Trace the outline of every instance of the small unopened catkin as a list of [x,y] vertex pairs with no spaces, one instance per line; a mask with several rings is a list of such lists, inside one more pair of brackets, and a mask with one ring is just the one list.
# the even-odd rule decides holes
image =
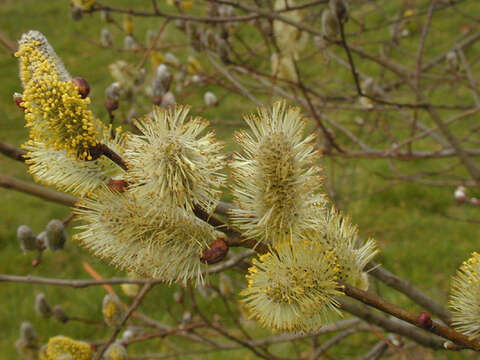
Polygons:
[[35,234],[32,231],[27,225],[22,225],[18,227],[17,232],[17,236],[20,246],[24,253],[28,251],[34,250],[38,249],[38,245]]
[[104,296],[102,307],[102,311],[104,318],[105,323],[110,326],[115,327],[120,325],[123,319],[125,313],[117,296],[113,294],[108,294]]
[[104,359],[107,360],[127,360],[128,356],[127,352],[125,348],[121,343],[117,341],[110,345],[106,351],[104,355]]
[[62,221],[57,219],[53,219],[46,225],[46,231],[47,241],[46,246],[49,250],[53,251],[57,251],[63,249],[66,241],[65,227]]
[[39,315],[46,318],[50,317],[52,315],[52,311],[50,306],[44,294],[40,293],[36,296],[35,301],[35,309],[38,315]]

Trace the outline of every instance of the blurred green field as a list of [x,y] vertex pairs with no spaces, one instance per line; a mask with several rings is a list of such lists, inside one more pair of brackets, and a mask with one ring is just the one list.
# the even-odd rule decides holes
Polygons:
[[[359,226],[361,237],[376,237],[382,250],[378,260],[393,272],[405,277],[440,301],[446,301],[450,278],[460,263],[468,257],[472,251],[478,250],[480,231],[478,224],[449,220],[442,213],[475,218],[477,210],[466,207],[456,207],[453,201],[453,189],[446,187],[435,188],[416,184],[399,184],[379,193],[367,194],[388,184],[374,174],[387,170],[386,161],[345,161],[344,180],[336,185],[343,208]],[[0,31],[12,39],[18,39],[23,32],[33,29],[43,32],[61,57],[72,75],[86,77],[92,88],[93,109],[100,118],[107,119],[103,107],[103,90],[112,81],[106,67],[116,58],[130,59],[132,55],[100,49],[84,39],[97,39],[102,25],[99,14],[87,15],[81,22],[73,22],[70,17],[67,0],[1,0],[0,5]],[[69,241],[65,250],[54,254],[46,251],[43,263],[34,269],[31,265],[34,255],[21,253],[17,243],[15,233],[18,225],[27,224],[39,233],[50,219],[66,217],[69,213],[68,208],[39,200],[28,195],[0,189],[0,273],[9,274],[84,279],[89,277],[81,265],[84,260],[105,277],[124,275],[89,255],[75,244]],[[32,321],[43,341],[59,333],[81,339],[106,339],[111,330],[96,326],[86,328],[82,323],[71,322],[66,325],[37,317],[33,309],[34,295],[43,291],[53,304],[61,304],[70,315],[101,321],[101,301],[105,293],[101,287],[78,289],[8,283],[0,283],[0,350],[0,359],[17,359],[13,344],[18,336],[19,323],[24,320]],[[16,59],[0,48],[0,140],[19,146],[25,141],[27,133],[22,114],[12,102],[12,93],[21,90]],[[206,110],[202,115],[215,123],[220,137],[227,141],[227,148],[231,149],[230,136],[234,129],[221,124],[223,120],[240,121],[242,114],[255,107],[231,95],[218,108]],[[178,288],[161,285],[151,292],[141,310],[160,321],[173,322],[166,306],[178,319],[182,313],[181,307],[173,301],[172,294]],[[0,171],[31,181],[24,165],[0,155]],[[361,349],[365,351],[375,342],[374,337],[365,342],[353,337],[335,355],[340,359]],[[170,340],[162,341],[158,340],[133,346],[131,352],[151,350],[164,351],[173,346]],[[143,40],[147,28],[157,29],[162,22],[147,18],[136,26],[135,34]],[[417,311],[407,299],[380,286],[379,290],[387,299]],[[149,6],[151,1],[110,0],[103,3],[119,5]],[[441,353],[424,357],[439,359],[449,358],[454,359],[470,358],[468,353],[448,354]],[[223,314],[217,301],[203,301],[206,312]],[[462,19],[445,16],[445,29],[458,27]],[[230,352],[231,359],[254,358],[247,351]],[[404,166],[413,171],[422,167],[421,162],[410,162]],[[208,359],[222,359],[226,354],[199,356]],[[206,89],[199,89],[199,94],[192,97],[198,103]],[[480,8],[477,4],[463,9],[478,12]],[[256,334],[265,336],[269,333],[259,329]],[[116,42],[122,43],[122,37],[117,33]],[[327,175],[331,160],[326,159]],[[427,47],[426,58],[430,51]],[[122,300],[129,301],[124,295]]]

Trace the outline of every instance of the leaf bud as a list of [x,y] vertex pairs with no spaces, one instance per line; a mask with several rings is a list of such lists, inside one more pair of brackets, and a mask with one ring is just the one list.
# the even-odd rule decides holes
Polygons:
[[228,247],[226,243],[223,239],[219,238],[210,244],[209,248],[205,249],[200,259],[200,261],[206,264],[214,264],[224,259],[228,252]]
[[119,105],[119,104],[118,100],[114,100],[108,99],[105,102],[105,106],[108,112],[112,112],[117,109],[118,109]]
[[23,100],[23,95],[19,93],[15,92],[13,95],[13,100],[17,106],[19,108],[23,111],[27,110],[26,109],[22,104]]
[[429,314],[425,312],[421,312],[418,316],[417,319],[417,321],[420,327],[428,329],[432,327],[432,320]]
[[115,191],[121,193],[125,192],[126,188],[128,187],[128,183],[124,180],[122,179],[118,179],[120,180],[111,180],[108,184],[107,186],[111,189],[109,190]]
[[89,95],[90,91],[90,87],[88,83],[84,78],[80,77],[75,77],[72,79],[72,83],[78,88],[78,91],[82,99],[86,98]]

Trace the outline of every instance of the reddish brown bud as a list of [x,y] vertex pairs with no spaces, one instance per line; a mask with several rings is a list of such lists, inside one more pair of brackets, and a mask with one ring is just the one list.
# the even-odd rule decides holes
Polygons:
[[184,300],[184,296],[182,292],[177,292],[179,291],[175,292],[173,296],[175,301],[176,302],[182,304]]
[[76,77],[72,79],[73,84],[78,88],[78,91],[81,97],[81,98],[85,98],[89,95],[90,91],[90,87],[88,83],[84,78],[80,77]]
[[201,262],[208,264],[214,264],[224,259],[228,252],[228,247],[226,243],[223,239],[219,238],[217,240],[213,241],[210,245],[208,249],[204,250],[202,257],[200,258]]
[[102,144],[98,144],[89,148],[89,154],[91,157],[91,161],[98,159],[99,157],[103,155],[104,151],[104,145]]
[[156,105],[160,105],[162,103],[163,97],[161,96],[157,96],[152,98],[152,103]]
[[421,312],[419,315],[418,314],[417,321],[420,327],[429,329],[432,325],[432,320],[429,314],[425,312]]
[[32,263],[32,267],[35,267],[39,265],[40,263],[40,259],[37,258],[33,260]]
[[23,111],[25,111],[27,109],[22,105],[23,99],[22,95],[18,93],[14,93],[13,98],[14,101],[18,108],[19,108]]
[[112,112],[118,108],[119,106],[119,102],[116,100],[107,99],[105,102],[105,106],[107,110],[107,111]]
[[128,183],[124,180],[111,180],[108,184],[107,186],[111,189],[109,190],[115,191],[121,193],[123,193],[126,189],[128,185]]

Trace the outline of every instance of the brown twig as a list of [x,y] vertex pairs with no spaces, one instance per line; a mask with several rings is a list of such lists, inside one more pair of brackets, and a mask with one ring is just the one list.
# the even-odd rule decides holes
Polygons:
[[[420,327],[418,320],[418,316],[407,311],[393,304],[389,303],[376,295],[369,293],[353,287],[347,284],[342,284],[344,293],[348,296],[357,299],[365,304],[373,307],[396,317],[418,327]],[[454,330],[435,321],[432,321],[432,325],[427,328],[425,327],[421,327],[425,330],[451,341],[461,347],[469,348],[480,352],[480,343]]]

